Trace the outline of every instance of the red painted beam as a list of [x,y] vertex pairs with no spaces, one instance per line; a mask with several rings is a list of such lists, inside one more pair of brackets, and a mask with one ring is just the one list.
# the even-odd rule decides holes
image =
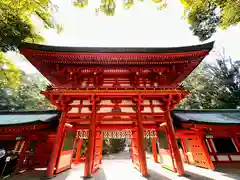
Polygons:
[[108,97],[115,96],[120,96],[124,97],[129,96],[135,96],[140,94],[144,96],[145,97],[147,96],[154,97],[152,96],[159,97],[171,94],[188,94],[188,91],[184,90],[140,90],[134,89],[132,90],[128,88],[126,88],[122,90],[99,90],[95,88],[91,89],[93,90],[86,90],[88,89],[82,90],[68,90],[64,89],[60,90],[49,90],[41,92],[44,94],[60,95],[78,97],[85,96],[89,96],[93,95],[100,96]]
[[[120,125],[114,124],[109,125],[111,124],[106,125],[108,124],[103,124],[101,125],[97,125],[97,129],[104,130],[118,130],[131,129],[135,129],[136,127],[135,125],[127,124],[118,124]],[[77,125],[73,127],[75,128],[73,129],[84,129],[88,130],[89,129],[89,125]],[[143,125],[144,129],[158,129],[157,125]]]

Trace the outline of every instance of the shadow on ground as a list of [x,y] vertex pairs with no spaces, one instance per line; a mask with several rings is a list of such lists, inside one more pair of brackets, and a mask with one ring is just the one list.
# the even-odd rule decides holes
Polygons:
[[170,180],[172,179],[165,177],[167,176],[164,176],[156,171],[152,170],[153,169],[148,169],[149,177],[146,177],[147,180]]
[[240,163],[236,162],[233,163],[225,163],[219,164],[221,163],[215,164],[214,163],[215,168],[215,172],[216,171],[220,173],[224,176],[229,177],[227,178],[240,179]]
[[[92,178],[86,178],[82,177],[82,174],[78,173],[77,170],[71,170],[65,171],[59,174],[52,178],[52,180],[107,180],[104,170],[104,169],[99,168],[93,175]],[[6,179],[7,180],[43,180],[47,178],[44,178],[45,171],[40,171],[32,170],[34,171],[29,171],[22,174],[16,175],[18,176],[13,176]]]
[[197,174],[193,172],[187,171],[186,170],[183,176],[184,177],[185,177],[192,180],[214,180],[214,179],[201,175]]
[[[133,168],[132,163],[130,159],[129,152],[122,152],[124,153],[115,154],[110,157],[104,157],[103,163],[98,171],[97,170],[89,180],[129,180],[133,179],[134,180],[170,180],[174,179],[175,180],[240,180],[240,174],[239,167],[234,168],[230,166],[219,167],[214,171],[207,169],[200,168],[195,166],[188,165],[184,165],[185,175],[181,177],[174,173],[166,169],[161,167],[161,165],[152,161],[150,156],[147,158],[147,162],[149,177],[145,178],[141,176],[140,172]],[[69,170],[61,173],[56,176],[51,180],[83,180],[84,164],[80,164],[75,166],[74,166]],[[45,173],[45,171],[38,171],[28,171],[22,174],[5,179],[7,180],[42,180]]]

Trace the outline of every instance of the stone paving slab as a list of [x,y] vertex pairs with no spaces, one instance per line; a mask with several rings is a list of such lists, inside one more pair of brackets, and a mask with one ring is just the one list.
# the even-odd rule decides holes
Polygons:
[[[240,176],[232,174],[225,173],[213,171],[189,165],[185,165],[185,176],[180,177],[176,174],[166,169],[162,168],[159,164],[152,161],[150,156],[147,156],[147,162],[149,177],[146,178],[141,176],[140,172],[133,168],[132,163],[130,159],[129,153],[124,152],[124,153],[117,154],[106,157],[104,157],[103,162],[100,168],[97,172],[92,175],[94,176],[88,180],[173,180],[171,179],[178,180],[236,180],[240,180]],[[80,164],[72,167],[72,169],[61,173],[51,180],[83,180],[84,165]],[[41,180],[45,172],[43,171],[30,171],[23,174],[13,177],[7,179],[9,180]]]

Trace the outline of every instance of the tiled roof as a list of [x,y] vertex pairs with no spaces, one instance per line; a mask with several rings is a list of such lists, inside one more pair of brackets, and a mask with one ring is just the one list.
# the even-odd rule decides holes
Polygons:
[[59,116],[59,112],[57,111],[0,111],[0,126],[12,125],[31,124],[46,123],[57,118]]
[[240,124],[240,110],[226,109],[224,110],[174,110],[173,112],[173,116],[175,120],[179,120],[188,123],[192,122],[199,123],[207,123],[226,124]]
[[53,46],[44,45],[28,43],[23,43],[20,45],[20,49],[29,49],[42,51],[55,52],[65,52],[72,53],[70,52],[77,53],[75,52],[82,53],[175,53],[182,52],[197,51],[206,50],[210,51],[212,49],[214,42],[210,42],[210,43],[203,44],[191,46],[179,47],[166,47],[162,48],[156,47],[73,47]]

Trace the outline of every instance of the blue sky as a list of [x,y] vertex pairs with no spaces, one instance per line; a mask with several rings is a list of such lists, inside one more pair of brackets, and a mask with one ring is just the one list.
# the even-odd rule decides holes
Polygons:
[[[40,33],[44,36],[48,45],[67,46],[94,46],[117,47],[172,47],[194,45],[204,43],[199,41],[197,37],[193,36],[186,21],[182,18],[183,12],[183,8],[179,0],[168,0],[168,7],[164,10],[160,11],[156,10],[156,5],[149,0],[145,0],[144,2],[138,2],[129,10],[125,10],[121,5],[122,0],[117,0],[117,9],[114,17],[108,17],[102,14],[96,16],[95,9],[98,5],[98,0],[89,0],[89,6],[84,9],[80,9],[73,7],[70,0],[54,0],[59,7],[59,11],[55,16],[57,21],[63,23],[64,27],[64,31],[59,35],[53,30],[47,30],[43,28],[39,29]],[[240,34],[240,25],[232,27],[225,31],[218,30],[218,32],[210,39],[207,42],[215,40],[215,51],[221,51],[225,47],[226,54],[236,60],[240,60],[239,46]],[[16,63],[22,67],[28,66],[29,71],[36,71],[28,65],[28,63],[19,61]],[[211,61],[215,58],[215,53],[211,53],[207,60]]]

